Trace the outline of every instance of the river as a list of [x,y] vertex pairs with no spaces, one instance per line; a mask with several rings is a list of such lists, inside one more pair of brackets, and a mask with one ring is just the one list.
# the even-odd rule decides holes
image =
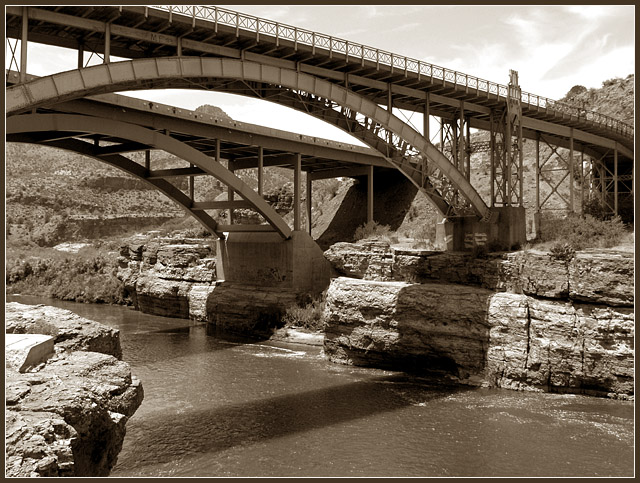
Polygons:
[[634,403],[575,395],[563,395],[461,387],[446,387],[395,372],[338,365],[325,361],[320,347],[266,341],[224,340],[208,334],[204,325],[186,320],[146,315],[127,307],[71,303],[31,297],[11,296],[7,300],[30,304],[39,303],[67,308],[80,315],[120,329],[124,357],[143,384],[146,398],[127,424],[127,436],[112,476],[327,476],[634,476]]

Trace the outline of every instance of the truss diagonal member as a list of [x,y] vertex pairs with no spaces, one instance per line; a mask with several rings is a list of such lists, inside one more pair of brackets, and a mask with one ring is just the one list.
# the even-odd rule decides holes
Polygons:
[[[255,210],[263,216],[283,238],[291,238],[291,229],[267,202],[240,179],[210,157],[183,143],[167,135],[136,125],[114,120],[81,115],[63,114],[29,114],[9,117],[7,121],[6,132],[9,142],[12,134],[18,135],[26,133],[31,133],[51,131],[79,131],[116,137],[139,143],[168,152],[198,167],[227,185],[243,198],[252,204]],[[116,155],[98,156],[100,160],[119,159]]]
[[6,111],[9,116],[48,104],[101,93],[135,89],[189,85],[186,80],[201,81],[208,79],[228,79],[260,82],[325,98],[359,113],[393,133],[428,159],[470,204],[476,214],[486,219],[493,218],[491,211],[463,174],[420,133],[391,113],[374,102],[352,91],[324,79],[290,69],[261,64],[257,62],[227,58],[181,57],[161,57],[115,62],[55,74],[11,87],[6,90]]

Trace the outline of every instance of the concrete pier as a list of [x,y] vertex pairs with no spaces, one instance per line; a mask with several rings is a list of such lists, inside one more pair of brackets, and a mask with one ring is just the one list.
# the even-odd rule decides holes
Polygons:
[[436,225],[436,246],[442,251],[468,251],[477,246],[489,245],[498,246],[506,251],[522,245],[526,242],[526,219],[524,207],[493,207],[495,211],[499,214],[497,222],[493,223],[485,222],[474,216],[464,217],[453,217],[445,219]]
[[294,230],[290,239],[284,240],[276,233],[229,233],[228,239],[217,242],[217,277],[219,281],[258,285],[262,287],[277,287],[302,293],[317,295],[327,288],[330,282],[330,263],[325,259],[321,249],[307,232]]

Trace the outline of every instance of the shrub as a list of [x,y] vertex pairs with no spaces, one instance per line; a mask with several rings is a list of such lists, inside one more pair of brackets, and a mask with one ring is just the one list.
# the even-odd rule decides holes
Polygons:
[[583,211],[585,215],[590,215],[595,218],[601,220],[607,219],[609,217],[600,199],[595,198],[591,198],[583,203]]
[[566,243],[556,243],[551,247],[549,256],[553,259],[568,262],[575,257],[575,250],[570,244]]
[[432,223],[422,223],[411,231],[410,237],[417,241],[428,242],[435,239],[436,229],[435,225]]
[[357,241],[377,237],[381,237],[389,240],[390,231],[390,227],[387,225],[381,225],[374,221],[370,221],[358,227],[355,232],[354,237],[354,241]]
[[581,250],[587,248],[608,248],[620,244],[628,232],[620,217],[614,217],[608,220],[600,220],[588,214],[583,216],[572,214],[563,219],[551,219],[543,220],[540,242],[557,242],[570,245],[575,250]]
[[323,329],[323,314],[325,303],[324,297],[319,297],[321,298],[315,299],[303,306],[297,305],[292,306],[287,309],[283,317],[282,321],[286,327],[291,327],[302,328],[308,330],[318,331]]
[[487,245],[474,245],[471,252],[471,257],[475,259],[484,259],[488,258],[488,253],[489,253]]

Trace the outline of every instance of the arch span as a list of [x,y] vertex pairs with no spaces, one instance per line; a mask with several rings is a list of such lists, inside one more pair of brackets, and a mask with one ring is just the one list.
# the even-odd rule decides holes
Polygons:
[[[286,223],[265,200],[240,179],[220,164],[201,152],[165,134],[132,124],[114,120],[81,115],[65,114],[24,114],[8,117],[6,127],[7,141],[17,141],[38,143],[70,150],[89,156],[117,167],[152,184],[198,220],[206,228],[220,238],[225,238],[217,224],[205,211],[192,208],[192,200],[166,180],[148,179],[146,169],[122,155],[109,153],[101,154],[99,149],[89,143],[72,138],[74,133],[87,133],[104,135],[127,140],[155,149],[161,149],[199,167],[206,172],[229,186],[253,206],[283,238],[290,238],[291,230]],[[68,134],[62,139],[48,141],[28,136],[43,132],[63,132]]]
[[[177,87],[204,88],[203,83],[217,79],[229,79],[260,83],[281,87],[337,103],[352,113],[357,113],[365,120],[363,128],[349,132],[386,156],[391,154],[377,142],[372,142],[371,133],[381,140],[379,133],[383,131],[397,138],[396,145],[401,146],[399,158],[388,158],[393,166],[399,169],[408,176],[409,164],[403,154],[409,148],[429,160],[469,203],[475,213],[486,219],[492,219],[491,211],[463,174],[434,146],[417,131],[390,112],[368,99],[345,88],[311,75],[284,68],[235,59],[194,57],[162,57],[109,63],[51,75],[8,88],[6,92],[7,115],[17,114],[38,107],[62,101],[101,93],[140,89]],[[416,174],[424,180],[427,168]]]

